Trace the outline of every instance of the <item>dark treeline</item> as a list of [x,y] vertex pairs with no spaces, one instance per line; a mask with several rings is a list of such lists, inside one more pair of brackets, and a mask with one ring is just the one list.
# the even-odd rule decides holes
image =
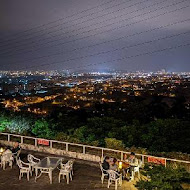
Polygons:
[[103,146],[120,149],[126,147],[141,147],[151,152],[170,152],[175,151],[187,153],[190,153],[190,128],[189,111],[186,107],[184,99],[180,98],[150,97],[148,98],[131,98],[127,103],[98,103],[87,109],[74,110],[59,108],[54,109],[49,115],[43,117],[23,112],[11,112],[1,108],[0,125],[0,130],[5,131],[30,135],[46,138],[53,138],[59,140],[75,142],[89,144],[97,146]]

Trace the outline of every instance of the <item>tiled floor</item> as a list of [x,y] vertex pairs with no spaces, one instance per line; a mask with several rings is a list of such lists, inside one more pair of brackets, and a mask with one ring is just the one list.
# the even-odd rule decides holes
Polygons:
[[[18,175],[19,177],[19,170],[18,168],[15,164],[12,170],[8,166],[4,172],[1,168],[0,171],[0,190],[90,190],[94,189],[99,190],[107,189],[107,179],[102,186],[100,178],[101,174],[101,173],[98,167],[89,165],[88,164],[84,164],[84,162],[76,161],[74,164],[74,174],[73,181],[72,181],[67,185],[65,180],[62,180],[60,184],[58,182],[58,170],[54,170],[53,173],[53,184],[50,185],[48,175],[44,174],[38,179],[36,183],[35,184],[34,177],[34,176],[30,178],[30,182],[29,180],[28,182],[25,175],[19,182]],[[122,187],[119,187],[118,190],[134,190],[136,189],[132,183],[125,181],[124,180]],[[40,158],[46,157],[47,155],[40,154],[36,154],[34,155]],[[21,159],[25,160],[27,155],[23,154],[22,153],[21,158]],[[113,184],[110,188],[110,190],[111,190],[115,189]],[[66,159],[65,162],[67,161]]]

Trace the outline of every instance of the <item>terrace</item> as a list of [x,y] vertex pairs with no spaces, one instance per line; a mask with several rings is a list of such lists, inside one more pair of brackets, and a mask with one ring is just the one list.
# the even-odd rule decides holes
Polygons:
[[[20,182],[19,179],[19,169],[15,164],[12,169],[7,167],[6,171],[0,170],[0,189],[17,189],[21,190],[27,188],[32,190],[36,188],[51,190],[52,189],[96,189],[100,190],[103,189],[107,189],[107,178],[102,186],[101,179],[101,173],[98,162],[101,161],[104,156],[107,155],[114,157],[122,161],[124,154],[129,154],[129,152],[125,152],[120,150],[116,150],[104,148],[66,142],[52,140],[42,139],[27,136],[23,136],[12,134],[4,133],[0,133],[0,144],[3,146],[12,146],[15,141],[20,141],[22,149],[21,160],[26,161],[27,154],[32,154],[41,159],[50,156],[65,158],[64,159],[65,164],[70,158],[75,158],[74,169],[74,176],[73,180],[67,186],[66,181],[62,180],[62,181],[59,185],[58,180],[58,174],[59,170],[53,171],[53,184],[50,185],[48,175],[44,174],[38,179],[36,184],[34,177],[31,177],[29,183],[27,180],[25,175]],[[149,155],[137,154],[137,157],[142,160],[143,163],[150,162],[158,163],[164,165],[165,167],[169,164],[173,163],[174,164],[178,163],[185,166],[188,171],[190,170],[190,161],[172,159],[168,158],[156,157]],[[136,190],[135,185],[137,178],[131,182],[124,180],[122,186],[117,188],[118,190],[127,189]],[[114,185],[113,183],[109,189],[114,189]]]
[[[66,180],[62,180],[60,184],[58,181],[58,177],[59,171],[57,169],[53,171],[53,183],[51,184],[50,185],[48,175],[44,174],[35,182],[34,175],[32,177],[31,176],[29,181],[27,181],[26,176],[26,174],[20,181],[19,178],[19,167],[14,164],[13,168],[8,167],[4,170],[0,169],[0,189],[13,190],[11,189],[18,190],[27,190],[25,189],[32,190],[40,189],[53,190],[63,189],[68,190],[84,190],[84,189],[88,190],[95,189],[100,190],[107,189],[107,180],[105,180],[103,186],[100,179],[101,173],[97,163],[93,163],[76,159],[74,165],[74,174],[73,181],[72,181],[68,184],[67,185]],[[21,158],[22,160],[26,161],[26,157],[28,153],[30,153],[41,159],[48,156],[52,156],[52,155],[44,153],[39,153],[31,151],[22,151]],[[122,187],[119,187],[118,190],[122,190],[127,189],[134,190],[136,189],[133,184],[132,182],[123,181],[123,183]],[[64,161],[66,162],[69,158],[68,157],[64,157]],[[111,185],[110,190],[114,189],[114,185]]]

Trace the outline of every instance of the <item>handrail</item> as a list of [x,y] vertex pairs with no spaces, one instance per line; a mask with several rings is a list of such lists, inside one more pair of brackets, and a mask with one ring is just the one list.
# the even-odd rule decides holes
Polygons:
[[[7,135],[8,137],[8,141],[10,141],[10,136],[19,137],[22,139],[24,138],[31,139],[36,140],[34,141],[41,139],[46,140],[50,142],[50,147],[52,147],[52,143],[59,143],[67,145],[65,146],[70,145],[83,147],[83,152],[85,155],[85,148],[89,148],[101,150],[102,152],[102,158],[103,156],[103,151],[110,151],[114,152],[121,153],[121,161],[122,159],[123,154],[130,154],[130,152],[122,151],[123,150],[118,150],[107,148],[92,146],[83,144],[67,142],[59,141],[55,140],[51,140],[42,138],[26,136],[16,134],[8,133],[0,133],[0,135]],[[149,155],[145,154],[142,154],[136,153],[137,156],[142,156],[144,160],[144,157],[152,157],[161,159],[165,159],[166,161],[179,162],[183,163],[190,164],[190,161],[182,160],[175,159],[162,157],[158,156]],[[66,151],[68,151],[68,147],[66,147]],[[36,142],[35,145],[36,146],[37,146]]]

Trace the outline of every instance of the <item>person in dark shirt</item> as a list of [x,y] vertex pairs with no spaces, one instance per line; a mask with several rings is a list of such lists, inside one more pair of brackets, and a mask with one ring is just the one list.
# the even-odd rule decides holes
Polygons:
[[20,149],[19,142],[15,142],[14,146],[11,151],[12,151],[13,154],[18,152]]
[[103,169],[105,170],[109,170],[110,167],[109,162],[109,158],[110,157],[106,156],[102,164]]

